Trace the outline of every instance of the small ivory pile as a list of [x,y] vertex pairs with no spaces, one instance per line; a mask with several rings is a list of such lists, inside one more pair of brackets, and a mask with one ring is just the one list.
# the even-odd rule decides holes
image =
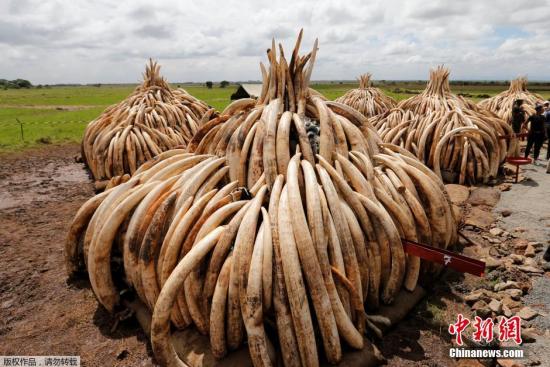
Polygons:
[[523,100],[523,108],[526,113],[525,118],[535,113],[535,105],[544,103],[543,97],[535,93],[529,92],[527,89],[527,77],[520,77],[511,81],[509,89],[492,97],[479,102],[478,106],[486,109],[496,114],[502,119],[511,124],[512,110],[514,102],[519,99]]
[[359,79],[359,88],[350,90],[345,94],[337,99],[336,101],[347,105],[355,109],[360,112],[365,116],[369,118],[386,112],[396,106],[396,102],[390,97],[386,95],[379,89],[372,86],[371,78],[372,74],[369,73],[361,75]]
[[239,100],[227,107],[223,115],[204,123],[186,149],[168,150],[140,167],[127,181],[87,201],[78,212],[69,231],[66,247],[67,268],[70,276],[86,267],[95,296],[108,311],[114,312],[120,304],[121,289],[131,288],[152,312],[151,341],[156,360],[163,366],[183,366],[170,340],[171,326],[181,329],[193,325],[198,332],[209,336],[213,354],[219,358],[247,343],[254,366],[318,366],[321,350],[329,364],[341,361],[344,345],[362,350],[365,332],[381,336],[373,315],[380,303],[391,304],[402,289],[414,290],[421,275],[430,280],[435,269],[403,251],[402,237],[444,248],[456,241],[457,227],[444,186],[433,173],[408,152],[395,145],[382,143],[363,115],[343,104],[327,101],[308,87],[318,44],[306,56],[298,56],[301,33],[288,63],[281,46],[278,58],[274,41],[268,52],[269,68],[261,67],[264,77],[263,92],[258,100]]
[[89,123],[85,131],[82,143],[82,155],[97,182],[126,174],[132,175],[141,164],[162,152],[180,146],[185,146],[205,120],[209,119],[214,111],[203,102],[198,100],[182,89],[172,90],[166,81],[160,76],[158,64],[150,60],[144,75],[144,80],[131,95],[121,102],[108,108],[96,119]]
[[509,143],[501,137],[511,134],[511,128],[504,121],[494,114],[459,96],[452,94],[449,85],[449,71],[441,66],[430,72],[430,79],[426,89],[420,94],[399,103],[397,108],[378,116],[373,117],[369,121],[377,130],[384,142],[396,144],[410,152],[432,169],[441,178],[448,182],[456,182],[463,184],[485,183],[496,176],[500,165],[514,147],[515,141]]

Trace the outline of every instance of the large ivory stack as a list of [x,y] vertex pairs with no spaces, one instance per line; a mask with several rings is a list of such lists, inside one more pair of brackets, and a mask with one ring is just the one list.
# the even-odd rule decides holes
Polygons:
[[258,100],[239,100],[227,107],[223,114],[202,125],[186,149],[166,151],[138,168],[130,180],[89,200],[78,212],[71,227],[66,248],[68,270],[71,275],[85,266],[97,299],[111,313],[121,305],[120,289],[131,288],[152,312],[151,340],[156,359],[163,366],[183,366],[172,343],[171,330],[192,327],[209,337],[212,353],[219,358],[247,344],[254,366],[318,366],[320,357],[333,364],[341,361],[345,348],[363,349],[366,335],[382,335],[373,317],[380,304],[392,304],[403,290],[415,291],[420,274],[429,275],[433,268],[404,253],[401,237],[445,248],[456,240],[457,228],[443,184],[428,168],[398,146],[383,144],[364,116],[346,105],[327,101],[308,87],[317,53],[317,42],[306,56],[298,55],[301,33],[289,61],[274,42],[268,52],[269,67],[261,66],[264,88]]
[[475,105],[470,101],[451,93],[449,82],[449,71],[442,66],[430,71],[430,79],[426,89],[420,94],[400,102],[397,108],[371,119],[370,123],[375,126],[383,141],[401,146],[423,162],[435,172],[437,176],[448,182],[456,182],[463,184],[485,183],[496,176],[500,165],[505,159],[509,150],[514,143],[500,138],[511,134],[511,129],[507,123],[491,112]]
[[369,118],[388,111],[396,106],[396,102],[390,97],[386,95],[378,88],[372,86],[371,78],[372,74],[369,73],[361,75],[359,79],[360,87],[349,91],[341,97],[339,97],[336,101],[347,105],[359,111],[365,116]]
[[523,101],[523,108],[526,113],[525,118],[535,113],[535,106],[544,102],[543,97],[535,93],[529,92],[527,89],[527,78],[523,77],[520,77],[511,81],[509,89],[496,95],[496,96],[486,99],[478,103],[479,106],[491,111],[507,122],[511,124],[512,110],[514,102],[519,99]]
[[162,152],[180,146],[185,147],[187,143],[202,124],[203,120],[208,120],[213,112],[204,102],[200,101],[181,89],[173,90],[159,74],[160,66],[151,60],[146,69],[143,82],[123,101],[106,109],[100,116],[88,124],[82,142],[82,154],[95,179],[99,181],[126,174],[132,175],[141,164]]

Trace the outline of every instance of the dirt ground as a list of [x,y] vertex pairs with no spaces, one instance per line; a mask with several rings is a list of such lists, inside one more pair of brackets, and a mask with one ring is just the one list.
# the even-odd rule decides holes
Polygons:
[[80,355],[83,366],[148,366],[152,364],[144,333],[132,321],[122,322],[115,331],[111,331],[113,320],[97,303],[86,280],[67,284],[63,258],[63,246],[68,227],[78,208],[94,194],[91,182],[82,164],[75,163],[74,159],[80,148],[76,145],[60,146],[51,146],[18,154],[4,154],[0,158],[0,355]]
[[[65,273],[63,257],[63,246],[67,230],[74,215],[80,206],[94,194],[92,183],[81,163],[76,163],[74,158],[79,152],[78,145],[46,146],[23,153],[0,154],[0,355],[80,355],[83,366],[149,366],[154,364],[149,343],[137,323],[132,319],[124,321],[114,328],[114,319],[98,305],[86,279],[68,283]],[[464,281],[475,282],[473,278],[466,278],[456,273],[450,272],[443,276],[450,282],[442,282],[430,291],[431,296],[418,306],[413,313],[380,341],[376,342],[391,366],[457,366],[457,362],[447,356],[451,342],[446,321],[465,308],[463,301],[455,296]]]

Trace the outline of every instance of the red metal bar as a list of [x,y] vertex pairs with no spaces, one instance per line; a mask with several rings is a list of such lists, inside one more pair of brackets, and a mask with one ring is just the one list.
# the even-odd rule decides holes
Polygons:
[[402,239],[405,252],[411,255],[416,256],[428,261],[438,263],[463,273],[467,273],[482,277],[484,276],[485,268],[485,263],[481,261],[474,259],[446,250],[408,240]]

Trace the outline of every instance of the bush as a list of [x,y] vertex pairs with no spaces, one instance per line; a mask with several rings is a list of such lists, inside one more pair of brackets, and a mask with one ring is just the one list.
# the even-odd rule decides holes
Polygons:
[[224,88],[228,86],[230,84],[229,82],[224,80],[225,81],[221,81],[220,84],[220,88]]
[[212,89],[213,83],[212,81],[208,81],[205,83],[207,88],[210,89]]

